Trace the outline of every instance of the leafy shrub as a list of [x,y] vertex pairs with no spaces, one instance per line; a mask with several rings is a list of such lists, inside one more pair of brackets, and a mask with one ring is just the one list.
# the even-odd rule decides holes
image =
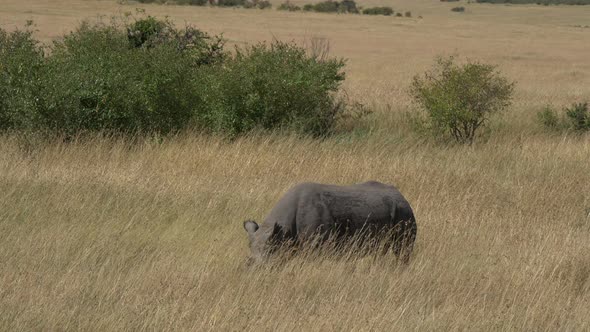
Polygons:
[[403,14],[399,12],[398,13],[397,12],[395,16],[398,17],[403,17]]
[[153,17],[149,16],[144,19],[140,19],[131,24],[127,28],[127,34],[129,41],[133,47],[142,47],[148,40],[152,40],[159,35],[163,34],[165,30],[168,26],[167,22],[159,20]]
[[251,8],[266,9],[272,7],[272,5],[269,1],[265,0],[246,0],[244,3],[244,8]]
[[590,131],[590,113],[588,109],[588,102],[582,103],[575,103],[563,110],[561,117],[558,114],[551,106],[546,106],[542,111],[537,114],[538,119],[544,127],[554,130],[571,130],[579,132],[583,132]]
[[8,33],[0,29],[0,129],[38,129],[70,135],[85,131],[100,131],[124,133],[150,132],[171,133],[193,124],[203,129],[235,135],[255,128],[272,129],[291,129],[314,135],[326,135],[346,109],[346,103],[335,95],[344,77],[342,60],[328,58],[325,53],[308,54],[305,49],[291,44],[276,42],[268,46],[263,44],[237,51],[233,56],[223,51],[223,41],[218,37],[213,38],[192,27],[177,30],[169,21],[160,21],[147,17],[141,24],[137,20],[129,24],[83,24],[75,31],[56,41],[45,55],[29,31]]
[[464,12],[465,10],[466,9],[462,6],[458,7],[453,7],[451,10],[451,11],[456,12]]
[[44,53],[38,42],[33,39],[29,24],[25,30],[17,30],[10,33],[0,29],[0,129],[27,129],[33,127],[36,119],[37,106],[40,100],[39,90],[43,82],[40,72],[44,62]]
[[342,13],[348,13],[357,14],[360,12],[359,11],[354,0],[342,0],[338,5],[338,11]]
[[205,68],[201,73],[199,86],[205,89],[201,115],[198,120],[203,127],[236,135],[256,128],[269,129],[283,128],[320,136],[329,133],[338,117],[344,110],[344,105],[337,101],[335,94],[344,78],[342,71],[344,64],[342,60],[330,59],[321,61],[306,54],[305,50],[295,45],[276,41],[270,45],[262,44],[238,50],[234,58],[227,61],[223,67],[219,66]]
[[201,65],[217,63],[221,62],[225,54],[223,51],[223,40],[220,36],[210,37],[205,33],[191,26],[187,26],[183,29],[176,29],[173,23],[167,20],[159,20],[148,15],[146,18],[138,19],[134,22],[127,25],[127,37],[132,47],[138,48],[139,47],[150,48],[159,45],[166,45],[175,46],[178,50],[191,56],[197,65]]
[[501,76],[494,66],[475,62],[469,62],[463,65],[457,65],[452,57],[447,58],[439,58],[432,70],[422,75],[415,76],[411,87],[411,93],[414,99],[427,116],[426,125],[436,135],[448,135],[458,142],[472,144],[480,128],[485,127],[491,115],[501,111],[510,105],[514,87],[514,83]]
[[302,8],[298,6],[293,4],[288,1],[284,3],[283,3],[277,8],[278,10],[295,11],[300,11],[301,9]]
[[149,17],[124,26],[116,24],[106,25],[84,23],[76,30],[53,44],[46,58],[29,31],[9,34],[0,29],[0,113],[2,129],[46,129],[67,134],[88,130],[100,130],[125,132],[154,131],[165,133],[176,130],[186,125],[193,115],[194,104],[199,102],[199,95],[194,93],[193,77],[199,66],[224,60],[223,45],[219,38],[213,39],[194,28],[176,29],[167,21],[159,21]]
[[412,15],[410,11],[406,11],[404,14],[405,17],[412,17]]
[[52,130],[70,134],[86,130],[96,130],[126,132],[156,132],[167,133],[183,128],[192,118],[194,105],[200,103],[200,96],[195,94],[192,77],[198,65],[190,51],[183,50],[176,38],[160,39],[146,47],[145,43],[141,48],[129,47],[129,40],[126,34],[115,26],[83,24],[79,29],[66,36],[62,41],[56,42],[45,68],[45,77],[46,83],[43,89],[44,102],[39,111],[41,117],[42,125]]
[[313,10],[317,12],[329,13],[330,12],[338,12],[339,10],[339,3],[336,1],[327,0],[329,1],[324,1],[317,3],[313,6]]
[[389,16],[393,15],[394,11],[391,7],[370,7],[372,8],[367,8],[363,9],[362,13],[366,15],[382,15]]
[[574,103],[570,108],[566,108],[565,112],[571,126],[574,130],[581,131],[586,131],[590,130],[590,115],[588,109],[588,103],[586,102],[584,103]]
[[303,8],[304,11],[312,11],[326,13],[351,13],[358,14],[359,11],[354,0],[344,0],[340,2],[336,1],[329,0],[321,2],[314,4],[305,4]]
[[228,7],[243,6],[245,2],[245,0],[217,0],[217,6]]
[[461,0],[459,0],[439,0],[442,2],[457,2]]

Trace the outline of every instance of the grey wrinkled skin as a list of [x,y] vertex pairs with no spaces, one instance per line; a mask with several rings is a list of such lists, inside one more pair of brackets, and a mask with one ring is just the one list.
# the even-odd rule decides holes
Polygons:
[[387,234],[387,241],[394,252],[403,262],[408,263],[417,233],[416,221],[409,203],[395,187],[374,181],[359,184],[342,186],[312,183],[301,183],[288,190],[277,203],[260,226],[253,220],[244,221],[244,227],[248,235],[251,252],[249,263],[261,263],[269,259],[276,247],[287,244],[301,244],[316,238],[327,238],[334,235],[337,241],[359,234],[370,238],[380,234]]

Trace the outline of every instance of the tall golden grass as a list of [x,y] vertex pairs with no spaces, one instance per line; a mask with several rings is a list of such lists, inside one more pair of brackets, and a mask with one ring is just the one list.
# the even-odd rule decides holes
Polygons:
[[[334,54],[349,57],[348,86],[353,98],[367,102],[376,112],[352,133],[319,140],[277,135],[254,134],[231,141],[190,132],[166,139],[130,140],[87,137],[74,142],[42,141],[32,136],[4,134],[0,139],[0,330],[196,330],[305,331],[448,330],[579,331],[590,330],[590,137],[542,132],[534,122],[534,111],[548,101],[561,105],[589,96],[588,31],[567,24],[581,21],[588,8],[483,6],[471,16],[452,16],[444,3],[440,12],[432,2],[391,2],[424,17],[422,21],[334,15],[301,14],[161,6],[149,6],[150,11],[172,14],[174,19],[192,19],[207,31],[225,30],[232,43],[261,40],[271,31],[282,37],[302,37],[312,29],[330,39]],[[241,221],[251,217],[260,221],[288,187],[302,181],[348,184],[373,179],[396,185],[412,204],[420,228],[412,262],[406,269],[397,265],[394,256],[345,258],[322,256],[297,256],[283,264],[247,270],[243,265],[249,249]],[[412,135],[399,112],[410,108],[405,91],[410,77],[428,67],[436,53],[456,50],[461,54],[497,63],[508,76],[519,81],[515,107],[495,124],[489,139],[471,146],[440,145]],[[109,1],[5,1],[0,9],[2,22],[28,17],[37,20],[40,38],[49,38],[71,28],[83,17],[132,9]],[[487,30],[491,21],[497,29]]]
[[[534,136],[467,147],[445,147],[383,136],[350,141],[335,138],[321,141],[275,136],[251,136],[230,143],[222,139],[189,134],[160,142],[147,141],[137,145],[118,140],[95,139],[81,142],[26,145],[12,135],[0,139],[0,310],[0,329],[5,330],[242,330],[530,330],[586,330],[590,328],[590,247],[589,184],[590,140],[577,138]],[[354,183],[370,179],[396,184],[412,203],[420,227],[414,257],[408,268],[398,268],[393,256],[347,260],[327,257],[295,258],[271,269],[247,270],[242,266],[248,253],[247,238],[241,222],[250,216],[260,221],[285,189],[298,182]]]

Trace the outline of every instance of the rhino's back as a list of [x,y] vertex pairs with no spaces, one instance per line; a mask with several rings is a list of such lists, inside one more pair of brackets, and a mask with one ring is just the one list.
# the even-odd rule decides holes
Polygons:
[[327,185],[320,187],[319,199],[330,211],[332,218],[335,222],[340,222],[344,221],[358,224],[369,223],[385,223],[390,221],[395,209],[400,205],[404,206],[408,205],[406,200],[396,188],[382,183],[372,181],[359,184],[344,186]]
[[408,219],[413,217],[411,209],[405,199],[395,187],[378,182],[373,181],[358,184],[343,186],[314,183],[301,183],[288,190],[274,207],[265,221],[270,224],[277,223],[285,229],[296,232],[300,229],[316,228],[321,225],[334,224],[346,224],[353,227],[368,223],[375,224],[384,224],[392,222],[392,217],[395,213],[396,209],[406,215]]

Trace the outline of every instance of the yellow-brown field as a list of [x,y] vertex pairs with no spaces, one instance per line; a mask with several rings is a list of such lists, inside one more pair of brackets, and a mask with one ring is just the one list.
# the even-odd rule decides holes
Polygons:
[[[137,144],[115,139],[89,138],[74,143],[42,142],[9,134],[0,136],[0,330],[96,330],[363,331],[451,330],[590,331],[590,137],[545,132],[535,122],[535,112],[548,102],[558,106],[590,99],[590,28],[578,27],[590,25],[590,7],[502,6],[467,4],[465,15],[450,12],[456,2],[378,0],[361,5],[391,5],[395,10],[412,11],[414,18],[373,17],[166,6],[143,6],[149,13],[191,23],[210,33],[224,33],[233,45],[279,38],[303,42],[304,38],[323,37],[330,39],[332,55],[348,58],[346,90],[352,99],[364,102],[376,110],[354,135],[342,135],[321,141],[285,136],[255,134],[232,141],[187,132],[162,141],[147,139]],[[280,266],[250,270],[242,267],[248,251],[243,219],[261,220],[288,186],[303,181],[349,184],[371,179],[395,184],[413,205],[419,228],[415,254],[408,268],[398,267],[393,256],[376,258],[297,257]],[[500,70],[518,83],[514,104],[501,120],[496,118],[489,139],[472,146],[447,146],[425,141],[412,134],[400,113],[412,108],[406,91],[412,76],[428,68],[436,55],[453,53],[499,65]],[[1,0],[0,27],[9,30],[33,18],[40,39],[47,41],[73,29],[82,19],[133,11],[137,5],[118,5],[115,1]]]

